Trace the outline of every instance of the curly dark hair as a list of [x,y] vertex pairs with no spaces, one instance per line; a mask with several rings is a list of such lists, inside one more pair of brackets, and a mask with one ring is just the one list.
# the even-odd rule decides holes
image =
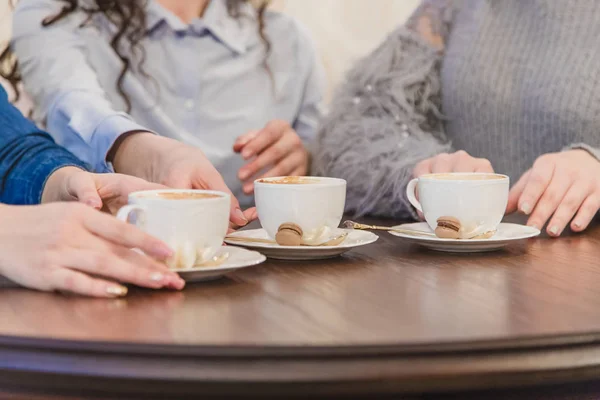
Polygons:
[[[123,88],[123,81],[131,66],[131,59],[121,51],[123,42],[129,46],[132,54],[137,52],[140,56],[139,70],[144,76],[148,77],[143,67],[146,57],[144,48],[140,45],[140,41],[148,34],[146,23],[146,10],[147,0],[94,0],[95,6],[87,7],[80,5],[78,0],[56,0],[66,3],[60,12],[43,20],[42,26],[49,26],[65,18],[76,11],[81,10],[87,14],[87,19],[81,24],[81,28],[89,23],[94,15],[102,14],[117,27],[117,31],[111,39],[110,43],[112,48],[122,62],[123,66],[117,81],[117,90],[124,100],[128,111],[131,111],[131,102]],[[21,80],[17,61],[9,46],[0,55],[0,75],[10,83],[15,93],[17,101],[19,97],[18,84]],[[257,3],[258,19],[259,23],[258,30],[266,50],[265,65],[267,69],[266,60],[271,49],[271,45],[265,34],[265,12],[271,0],[262,0]],[[232,18],[241,18],[241,7],[244,3],[257,2],[250,0],[226,0],[228,12]]]

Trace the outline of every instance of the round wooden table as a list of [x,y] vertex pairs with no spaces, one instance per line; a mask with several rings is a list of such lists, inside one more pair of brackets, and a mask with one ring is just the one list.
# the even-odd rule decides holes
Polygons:
[[224,395],[233,397],[272,396],[283,398],[318,396],[361,396],[435,394],[600,380],[600,226],[580,235],[553,240],[543,237],[499,252],[475,255],[454,255],[427,251],[384,233],[376,243],[336,259],[313,262],[270,261],[211,283],[190,285],[182,292],[132,290],[128,298],[116,300],[89,299],[10,288],[0,289],[0,395],[32,399],[79,398],[135,398],[139,396],[174,397]]

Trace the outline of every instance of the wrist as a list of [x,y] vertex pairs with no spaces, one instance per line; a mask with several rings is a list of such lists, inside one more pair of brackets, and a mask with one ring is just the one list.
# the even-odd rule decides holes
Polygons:
[[153,161],[154,153],[151,148],[151,144],[157,136],[149,132],[143,131],[131,131],[123,134],[114,144],[107,156],[107,161],[112,163],[115,172],[139,177],[147,180],[151,180],[152,173],[151,168]]
[[67,166],[58,169],[49,176],[44,186],[41,199],[41,204],[47,203],[69,200],[65,198],[65,193],[66,183],[70,176],[79,172],[87,172],[79,167],[71,166]]

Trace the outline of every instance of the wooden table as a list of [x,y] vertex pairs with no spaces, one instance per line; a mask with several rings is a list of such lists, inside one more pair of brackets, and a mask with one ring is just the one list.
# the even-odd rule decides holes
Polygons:
[[18,289],[0,289],[0,393],[14,398],[45,399],[82,395],[104,398],[133,398],[139,395],[174,396],[224,394],[241,397],[273,395],[280,398],[339,395],[373,397],[380,394],[448,393],[600,379],[600,226],[582,235],[553,240],[544,237],[500,252],[466,256],[429,252],[383,233],[378,242],[340,258],[319,262],[293,262],[271,261],[216,282],[189,286],[182,292],[135,290],[124,300],[104,300],[70,297]]

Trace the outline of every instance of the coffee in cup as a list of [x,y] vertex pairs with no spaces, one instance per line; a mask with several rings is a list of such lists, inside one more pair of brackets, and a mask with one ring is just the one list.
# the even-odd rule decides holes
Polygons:
[[160,190],[134,192],[129,195],[129,204],[118,211],[117,218],[127,222],[133,215],[135,225],[147,233],[163,241],[171,247],[176,253],[167,261],[168,266],[175,269],[186,269],[205,262],[211,259],[221,247],[229,226],[230,194],[215,191],[166,189]]
[[342,179],[319,177],[275,177],[255,180],[255,200],[259,219],[262,226],[271,238],[275,240],[280,226],[284,224],[294,224],[301,228],[303,242],[309,244],[317,244],[329,238],[340,223],[344,212],[346,193],[346,181]]
[[[503,218],[507,207],[509,188],[509,178],[505,175],[489,173],[445,173],[441,174],[428,174],[412,180],[408,185],[406,191],[408,199],[415,208],[423,213],[428,224],[434,232],[438,227],[438,220],[453,219],[460,226],[457,237],[461,239],[473,238],[495,231]],[[415,188],[418,192],[418,201],[415,193]]]

